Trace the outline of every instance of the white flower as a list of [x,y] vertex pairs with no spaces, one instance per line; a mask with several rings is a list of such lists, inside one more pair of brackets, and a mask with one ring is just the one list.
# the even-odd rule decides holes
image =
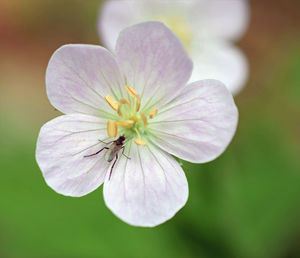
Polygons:
[[100,13],[98,25],[100,35],[103,42],[109,49],[113,49],[119,32],[124,28],[135,23],[152,20],[158,20],[163,22],[171,28],[182,41],[186,49],[190,55],[194,63],[194,69],[190,81],[212,78],[217,79],[225,83],[229,90],[234,94],[238,93],[244,86],[247,80],[248,74],[248,66],[247,61],[244,55],[232,42],[240,38],[247,28],[249,15],[248,0],[156,0],[112,0],[104,3]]
[[[201,163],[213,160],[223,152],[233,137],[236,128],[238,115],[232,96],[221,82],[213,80],[205,80],[186,85],[192,71],[192,63],[179,40],[169,29],[159,22],[148,22],[129,27],[120,33],[114,54],[99,46],[87,45],[66,45],[58,49],[52,56],[47,69],[46,78],[47,94],[52,105],[66,115],[58,117],[45,124],[41,129],[37,143],[36,158],[47,184],[60,194],[79,197],[89,193],[104,183],[104,199],[106,204],[119,218],[132,225],[141,226],[155,226],[171,218],[185,203],[188,197],[188,185],[184,172],[171,154],[188,161]],[[119,155],[110,155],[113,149],[111,145],[103,142],[118,140]],[[116,148],[116,141],[112,143]]]

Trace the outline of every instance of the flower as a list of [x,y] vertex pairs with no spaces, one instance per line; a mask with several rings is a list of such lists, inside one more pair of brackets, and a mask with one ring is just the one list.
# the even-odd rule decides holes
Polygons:
[[[155,226],[171,218],[186,203],[188,196],[188,185],[184,172],[172,155],[193,162],[207,162],[214,159],[223,152],[233,137],[236,128],[238,113],[231,94],[221,82],[214,80],[197,81],[186,86],[192,70],[192,63],[178,38],[165,26],[159,22],[147,22],[129,27],[120,33],[114,54],[99,46],[70,44],[63,46],[56,51],[50,59],[46,74],[46,82],[47,94],[52,105],[65,114],[50,121],[42,127],[37,141],[36,158],[47,184],[57,192],[64,195],[78,197],[88,194],[104,183],[103,191],[105,203],[115,215],[129,224],[139,226]],[[124,147],[120,152],[117,161],[112,171],[113,162],[108,162],[105,158],[112,150],[109,144],[103,143],[116,140],[121,136],[125,136]]]
[[186,49],[189,53],[194,63],[193,73],[190,81],[212,78],[217,79],[223,82],[233,94],[237,94],[244,86],[247,80],[248,72],[248,65],[247,60],[244,55],[232,42],[240,38],[246,29],[248,24],[249,10],[247,0],[187,0],[183,1],[175,0],[112,0],[104,3],[100,13],[98,27],[102,42],[110,49],[113,49],[119,32],[124,28],[139,22],[154,20],[158,20],[163,22],[171,28],[183,42]]

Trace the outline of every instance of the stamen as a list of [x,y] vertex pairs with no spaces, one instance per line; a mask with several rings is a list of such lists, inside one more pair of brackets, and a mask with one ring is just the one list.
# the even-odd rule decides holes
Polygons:
[[118,111],[119,116],[122,116],[121,109],[122,105],[127,104],[130,108],[130,102],[129,101],[125,99],[121,99],[120,101],[120,105],[118,107],[117,113]]
[[137,95],[136,98],[137,98],[136,105],[136,112],[138,112],[140,108],[141,100],[139,95]]
[[121,105],[126,104],[130,105],[130,102],[126,99],[121,99],[120,102]]
[[138,95],[133,88],[127,85],[125,87],[127,91],[132,97],[136,98]]
[[149,125],[148,124],[146,116],[141,112],[140,111],[140,116],[145,126]]
[[147,144],[146,141],[141,138],[139,131],[135,128],[135,130],[138,136],[139,137],[135,139],[134,142],[138,145],[146,146],[145,145]]
[[[116,110],[119,116],[118,120],[108,120],[107,125],[107,133],[109,137],[116,137],[118,134],[118,126],[123,127],[119,130],[128,130],[131,134],[133,130],[136,132],[136,137],[134,140],[135,144],[144,146],[148,143],[142,138],[138,128],[144,133],[144,127],[148,126],[148,119],[154,117],[158,113],[157,109],[152,110],[147,117],[144,113],[140,112],[141,102],[141,98],[132,87],[126,85],[125,88],[129,95],[129,99],[122,99],[118,101],[111,96],[106,94],[105,99],[110,106],[115,110]],[[143,123],[139,122],[142,121]]]
[[158,109],[156,108],[152,110],[149,114],[150,119],[153,119],[156,114],[158,113]]
[[140,138],[138,138],[133,141],[138,145],[146,146],[145,145],[147,144],[146,141]]
[[117,122],[118,125],[123,127],[126,128],[130,128],[134,125],[134,121],[130,120],[125,120]]
[[110,95],[106,95],[105,98],[105,99],[112,108],[117,111],[119,107],[119,105],[118,101],[117,101],[112,97]]
[[114,120],[108,120],[107,125],[107,130],[108,136],[112,137],[116,137],[118,133],[118,125],[116,121]]
[[127,85],[128,86],[125,86],[126,89],[129,94],[134,98],[136,98],[136,112],[138,112],[140,108],[141,100],[139,94],[137,94],[133,88]]

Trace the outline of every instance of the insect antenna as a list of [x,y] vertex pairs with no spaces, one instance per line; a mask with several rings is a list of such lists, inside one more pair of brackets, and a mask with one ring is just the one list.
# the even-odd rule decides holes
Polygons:
[[103,141],[99,139],[98,140],[98,141],[107,145],[113,142],[115,141],[112,141],[108,142],[108,143]]

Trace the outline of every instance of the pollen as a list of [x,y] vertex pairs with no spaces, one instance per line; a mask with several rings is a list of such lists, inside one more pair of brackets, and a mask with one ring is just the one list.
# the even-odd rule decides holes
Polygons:
[[138,138],[133,141],[138,145],[146,146],[145,145],[147,144],[146,141],[140,138]]
[[149,114],[150,119],[153,119],[156,114],[158,113],[158,109],[156,108],[152,110]]
[[105,99],[110,106],[115,110],[118,111],[119,105],[118,101],[117,101],[112,97],[109,95],[107,95],[106,94]]
[[135,122],[132,120],[124,120],[117,122],[118,125],[125,128],[131,128],[134,124]]
[[118,133],[118,125],[116,121],[114,120],[108,120],[107,125],[107,132],[109,137],[116,137]]

